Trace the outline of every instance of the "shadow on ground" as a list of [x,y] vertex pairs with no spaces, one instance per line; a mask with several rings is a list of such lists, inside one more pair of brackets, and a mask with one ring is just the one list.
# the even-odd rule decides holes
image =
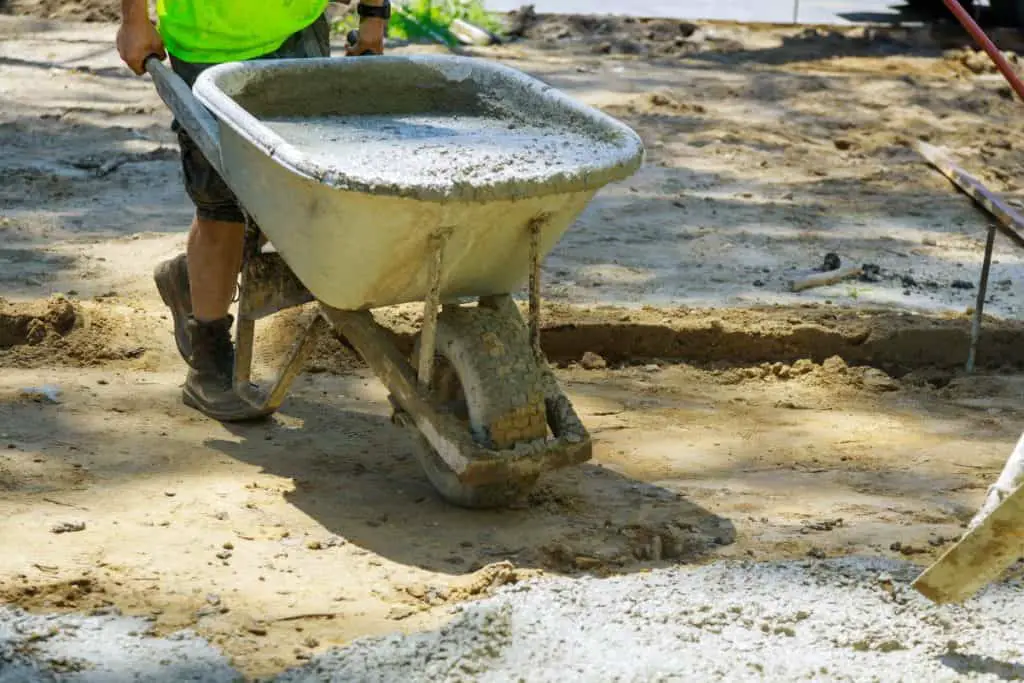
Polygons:
[[[383,416],[356,412],[337,413],[330,407],[293,396],[284,409],[289,416],[303,420],[302,430],[280,431],[265,425],[233,427],[240,442],[210,441],[207,445],[241,461],[261,467],[265,472],[294,480],[295,490],[286,494],[287,500],[329,530],[368,550],[399,563],[450,574],[468,573],[494,561],[513,560],[516,566],[563,570],[602,567],[613,573],[639,570],[638,560],[681,562],[696,561],[735,540],[733,523],[664,488],[623,476],[598,465],[588,464],[548,474],[519,509],[480,511],[458,509],[442,501],[425,478],[413,454],[412,438]],[[265,447],[270,433],[275,447]]]

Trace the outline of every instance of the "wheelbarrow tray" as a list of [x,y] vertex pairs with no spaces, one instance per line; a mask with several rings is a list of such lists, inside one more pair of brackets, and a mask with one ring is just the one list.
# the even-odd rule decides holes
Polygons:
[[288,60],[223,64],[205,71],[197,81],[193,93],[219,120],[219,168],[230,187],[301,282],[323,303],[340,310],[360,310],[427,299],[429,289],[431,240],[444,234],[444,264],[440,279],[442,300],[516,292],[529,275],[531,260],[530,227],[542,219],[538,249],[546,255],[602,186],[632,175],[643,161],[643,146],[638,136],[623,124],[518,71],[488,61],[450,56],[390,56],[367,58]]

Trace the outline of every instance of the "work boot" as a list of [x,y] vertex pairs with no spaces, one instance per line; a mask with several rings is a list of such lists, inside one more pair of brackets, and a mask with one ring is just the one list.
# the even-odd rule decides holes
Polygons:
[[180,354],[185,361],[189,363],[192,353],[192,345],[187,324],[192,312],[190,285],[186,255],[182,254],[174,258],[160,263],[154,271],[154,279],[162,300],[170,309],[173,320],[175,341]]
[[234,367],[234,349],[231,337],[232,316],[210,322],[200,322],[190,316],[186,322],[186,329],[191,341],[192,356],[189,360],[190,368],[183,392],[183,403],[214,419],[225,422],[245,421],[260,418],[268,414],[239,394],[234,385],[233,377]]

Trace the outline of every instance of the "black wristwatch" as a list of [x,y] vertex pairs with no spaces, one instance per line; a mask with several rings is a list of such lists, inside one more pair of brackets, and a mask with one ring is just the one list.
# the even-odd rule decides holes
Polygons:
[[391,15],[391,5],[390,0],[384,0],[383,6],[372,6],[364,4],[361,1],[357,6],[357,10],[359,18],[378,18],[386,21],[390,19]]

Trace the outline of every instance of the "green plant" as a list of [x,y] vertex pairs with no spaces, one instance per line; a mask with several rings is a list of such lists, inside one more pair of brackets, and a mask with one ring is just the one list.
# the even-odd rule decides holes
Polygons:
[[358,29],[359,23],[359,18],[356,13],[352,12],[344,15],[332,22],[332,30],[337,33],[347,34],[350,30]]
[[[411,0],[394,6],[388,33],[390,37],[407,40],[441,42],[454,47],[458,42],[449,30],[451,23],[457,19],[468,22],[494,33],[502,31],[502,23],[485,8],[483,0]],[[350,14],[334,24],[335,31],[346,32],[358,27],[358,16]]]

